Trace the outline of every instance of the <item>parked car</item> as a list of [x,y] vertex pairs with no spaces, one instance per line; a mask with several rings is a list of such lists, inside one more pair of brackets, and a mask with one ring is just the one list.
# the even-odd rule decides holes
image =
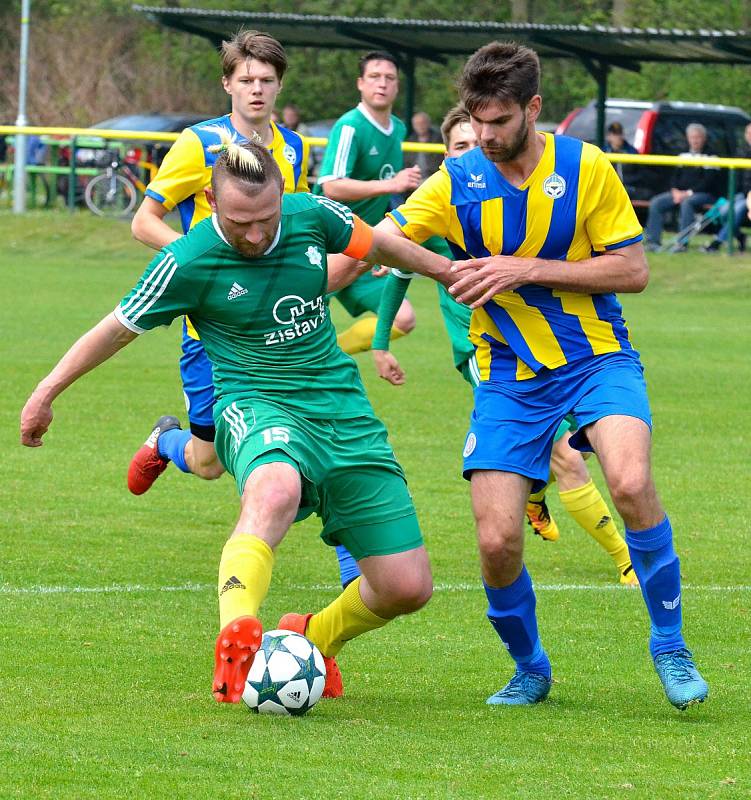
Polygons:
[[[677,155],[687,150],[685,130],[689,123],[698,122],[705,126],[708,132],[707,153],[720,156],[732,156],[738,153],[744,141],[744,130],[751,118],[745,111],[736,107],[711,104],[679,102],[649,102],[610,98],[606,103],[606,126],[616,121],[622,124],[627,141],[631,142],[639,153]],[[596,123],[597,117],[596,100],[584,107],[575,109],[558,126],[557,132],[592,142],[596,141]],[[637,170],[633,197],[638,200],[645,200],[669,188],[670,168],[641,167]]]
[[[91,126],[92,128],[137,131],[144,131],[165,133],[170,132],[180,132],[185,128],[219,115],[210,113],[203,114],[189,113],[144,113],[138,114],[124,115],[108,119]],[[172,142],[157,142],[145,140],[141,142],[133,140],[128,140],[128,146],[137,150],[137,160],[149,161],[159,167]]]

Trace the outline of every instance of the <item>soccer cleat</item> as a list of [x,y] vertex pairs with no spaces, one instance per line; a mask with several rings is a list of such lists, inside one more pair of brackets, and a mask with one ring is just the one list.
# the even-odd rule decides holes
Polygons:
[[[343,681],[341,672],[334,657],[328,657],[324,655],[323,658],[326,669],[326,679],[322,698],[337,698],[343,696]],[[277,626],[278,630],[286,630],[305,635],[309,619],[314,615],[306,614],[288,613],[281,618]]]
[[169,464],[169,460],[159,454],[157,444],[160,433],[173,429],[182,429],[179,420],[173,416],[166,415],[159,418],[146,441],[134,455],[129,465],[127,481],[130,492],[136,495],[141,495],[147,491]]
[[243,693],[248,673],[253,662],[254,656],[261,644],[263,632],[260,621],[253,616],[241,616],[227,624],[220,632],[215,645],[215,667],[212,691],[217,702],[239,703]]
[[697,670],[690,651],[685,648],[659,655],[654,658],[655,668],[664,688],[667,697],[671,704],[680,710],[684,710],[696,704],[704,702],[708,695],[708,685]]
[[557,541],[559,538],[559,530],[557,524],[550,513],[544,497],[538,502],[528,501],[526,509],[527,520],[529,525],[533,528],[534,533],[547,541]]
[[490,705],[531,705],[545,700],[549,693],[553,680],[539,673],[527,672],[517,669],[515,673],[507,685],[487,699],[486,703]]
[[620,574],[619,580],[620,584],[632,587],[639,587],[639,582],[635,572],[631,563],[630,562]]

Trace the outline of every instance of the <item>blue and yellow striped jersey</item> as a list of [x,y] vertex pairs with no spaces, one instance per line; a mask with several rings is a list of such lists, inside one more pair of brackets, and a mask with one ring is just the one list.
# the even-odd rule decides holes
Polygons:
[[[211,171],[217,155],[208,151],[209,146],[218,144],[223,131],[229,133],[234,141],[241,143],[247,141],[232,125],[229,114],[190,127],[183,131],[168,152],[155,178],[147,187],[146,195],[161,203],[168,210],[178,207],[183,232],[187,233],[196,223],[210,216],[211,212],[204,190],[210,185]],[[286,192],[308,192],[307,169],[309,157],[309,147],[299,134],[272,123],[273,139],[269,148],[284,177]]]
[[[519,188],[509,183],[479,147],[444,162],[439,171],[419,187],[402,206],[389,215],[408,237],[419,243],[433,235],[443,236],[475,258],[491,255],[510,255],[558,260],[565,271],[567,262],[583,260],[642,240],[641,228],[622,184],[609,161],[597,147],[572,138],[547,134],[543,155],[529,178]],[[476,347],[482,379],[529,379],[543,369],[554,369],[582,358],[623,350],[633,350],[620,305],[614,293],[592,295],[556,290],[532,284],[499,294],[472,314],[470,337]]]

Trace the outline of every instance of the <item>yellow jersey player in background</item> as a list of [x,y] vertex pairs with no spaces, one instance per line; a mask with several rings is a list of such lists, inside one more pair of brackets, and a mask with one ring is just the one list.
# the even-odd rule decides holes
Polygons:
[[[287,57],[280,43],[267,34],[254,31],[241,31],[221,47],[222,86],[231,99],[232,110],[229,114],[195,125],[183,131],[167,154],[132,222],[132,232],[136,239],[157,250],[171,243],[212,213],[205,192],[210,183],[216,155],[208,149],[227,140],[237,143],[244,143],[257,137],[270,151],[282,174],[285,192],[308,192],[307,173],[309,147],[300,135],[275,124],[271,118],[287,67]],[[215,430],[213,417],[214,393],[211,365],[190,320],[185,318],[180,369],[190,426],[188,431],[181,430],[179,420],[173,416],[164,416],[158,420],[146,442],[136,453],[129,468],[128,486],[135,495],[146,492],[171,461],[182,471],[207,479],[216,479],[225,471],[218,459],[214,445]],[[182,233],[173,230],[163,219],[175,208],[179,211]]]

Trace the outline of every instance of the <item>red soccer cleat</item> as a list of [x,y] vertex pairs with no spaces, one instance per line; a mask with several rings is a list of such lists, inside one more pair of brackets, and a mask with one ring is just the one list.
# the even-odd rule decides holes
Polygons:
[[[337,698],[343,696],[343,681],[341,672],[334,657],[329,657],[323,656],[326,672],[326,679],[322,698]],[[279,621],[277,628],[281,630],[286,630],[305,635],[309,619],[314,615],[307,614],[287,613]]]
[[243,616],[235,619],[224,627],[217,638],[215,649],[215,667],[212,691],[217,702],[238,703],[242,697],[248,673],[253,662],[254,656],[261,644],[263,633],[260,621],[253,616]]
[[160,434],[170,429],[182,429],[179,420],[173,416],[166,415],[159,418],[146,441],[134,455],[129,465],[127,482],[130,492],[136,495],[141,495],[147,491],[166,468],[170,462],[158,453],[157,442]]

